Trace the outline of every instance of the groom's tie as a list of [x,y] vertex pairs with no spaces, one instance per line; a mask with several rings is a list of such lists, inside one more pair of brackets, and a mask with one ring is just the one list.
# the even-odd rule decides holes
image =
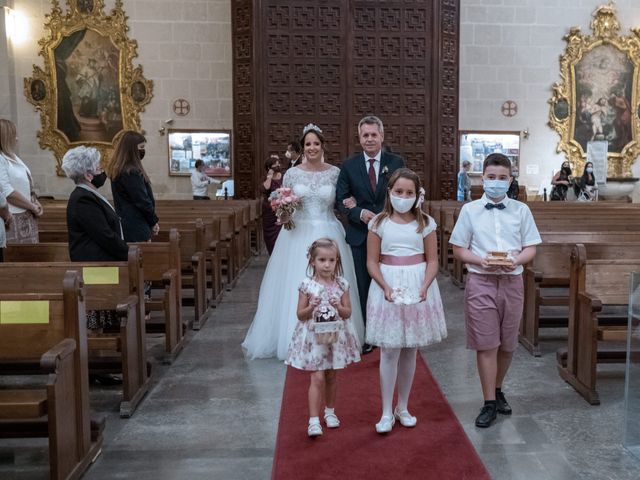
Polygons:
[[368,159],[369,165],[368,174],[373,193],[375,193],[377,184],[376,175],[374,166],[375,160],[375,158],[370,158]]

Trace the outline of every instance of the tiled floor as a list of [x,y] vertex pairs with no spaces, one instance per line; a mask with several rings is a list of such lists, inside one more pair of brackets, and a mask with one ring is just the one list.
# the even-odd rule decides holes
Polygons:
[[[255,311],[260,281],[266,259],[262,257],[252,262],[233,291],[228,293],[203,330],[191,335],[187,347],[172,366],[154,365],[154,386],[131,419],[120,419],[117,414],[117,389],[92,390],[92,406],[108,415],[103,452],[84,477],[89,480],[116,479],[269,479],[285,369],[277,360],[246,361],[239,346]],[[590,406],[558,377],[555,365],[555,349],[562,344],[562,332],[544,332],[543,357],[534,358],[519,348],[505,388],[515,413],[510,417],[502,417],[488,430],[477,430],[472,423],[481,404],[474,354],[465,349],[462,310],[462,291],[451,285],[448,278],[439,278],[450,336],[444,343],[423,350],[424,356],[477,450],[495,479],[617,479],[640,479],[640,463],[622,448],[624,370],[621,365],[602,368],[598,378],[602,406]],[[46,443],[40,440],[0,440],[0,479],[47,479]],[[158,344],[153,351],[159,358],[161,348]]]

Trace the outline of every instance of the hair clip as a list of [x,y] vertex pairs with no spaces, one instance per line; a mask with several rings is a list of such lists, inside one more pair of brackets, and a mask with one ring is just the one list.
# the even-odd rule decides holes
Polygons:
[[323,133],[321,129],[315,124],[313,123],[308,123],[303,129],[303,137],[307,132],[312,130],[322,134]]
[[421,206],[424,202],[425,198],[425,194],[426,192],[424,188],[420,186],[418,200],[416,206],[416,208],[420,208]]

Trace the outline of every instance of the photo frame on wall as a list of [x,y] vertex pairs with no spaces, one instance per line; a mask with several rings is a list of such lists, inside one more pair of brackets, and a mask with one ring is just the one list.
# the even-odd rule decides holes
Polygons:
[[27,99],[40,113],[42,127],[38,134],[40,146],[53,151],[57,161],[57,174],[64,175],[60,167],[62,158],[68,149],[81,144],[95,147],[100,151],[105,162],[110,158],[113,149],[123,131],[128,130],[140,131],[140,114],[153,97],[153,81],[145,79],[141,65],[134,68],[133,60],[137,55],[137,42],[127,37],[128,28],[122,3],[118,1],[108,16],[104,11],[105,7],[104,0],[68,0],[66,12],[59,6],[59,2],[52,0],[52,6],[45,25],[45,35],[39,42],[41,49],[39,53],[44,59],[44,69],[34,65],[32,77],[24,78],[24,93]]
[[186,176],[191,174],[197,160],[204,160],[206,174],[213,177],[231,177],[233,171],[231,130],[207,129],[170,129],[167,136],[168,144],[169,175]]
[[608,177],[615,178],[631,177],[631,166],[640,152],[638,137],[640,130],[638,83],[640,75],[640,38],[635,28],[632,35],[619,36],[620,24],[612,4],[598,7],[593,14],[591,23],[592,35],[583,35],[578,27],[573,27],[564,39],[568,43],[565,52],[560,58],[560,82],[554,84],[550,101],[549,124],[560,136],[557,151],[565,154],[575,170],[582,171],[590,142],[608,142]]

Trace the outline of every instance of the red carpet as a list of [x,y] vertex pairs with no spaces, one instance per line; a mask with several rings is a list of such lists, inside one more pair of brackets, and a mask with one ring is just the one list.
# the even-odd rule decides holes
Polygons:
[[397,421],[393,431],[385,436],[376,433],[374,427],[381,414],[378,370],[379,354],[377,349],[374,353],[364,356],[362,362],[348,367],[338,373],[338,396],[335,408],[342,425],[337,429],[327,429],[323,422],[323,435],[314,439],[308,437],[306,431],[308,420],[307,394],[310,374],[289,367],[286,376],[272,475],[274,480],[369,479],[456,479],[482,480],[491,478],[419,353],[409,410],[418,418],[418,425],[412,429],[403,428]]

